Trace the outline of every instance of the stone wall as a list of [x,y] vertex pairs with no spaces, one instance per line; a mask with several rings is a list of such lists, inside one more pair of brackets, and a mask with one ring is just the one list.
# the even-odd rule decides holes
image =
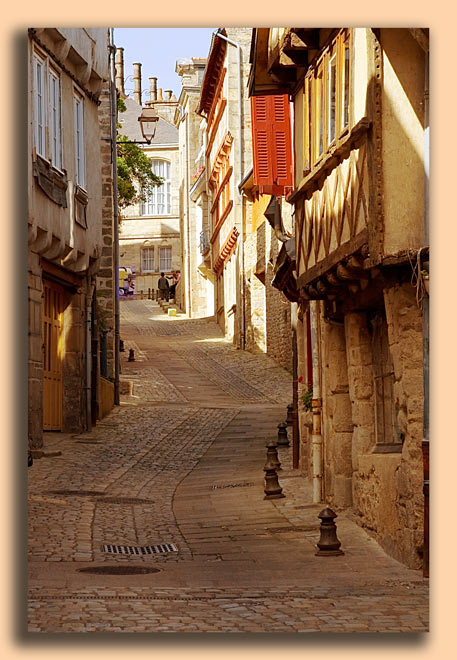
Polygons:
[[[114,379],[114,344],[115,340],[114,317],[115,275],[114,271],[113,236],[114,209],[113,204],[113,173],[110,141],[102,139],[100,148],[102,164],[102,206],[101,210],[102,222],[102,245],[100,269],[97,274],[96,285],[98,328],[107,331],[107,375],[108,379]],[[102,138],[111,135],[111,100],[108,82],[101,93],[99,111],[100,128]]]
[[38,255],[29,250],[28,259],[28,338],[28,425],[29,447],[35,449],[42,447],[43,412],[42,407],[43,377],[42,318],[42,271]]
[[375,448],[375,431],[373,375],[371,338],[365,313],[346,314],[345,325],[350,395],[354,428],[352,446],[353,490],[354,510],[363,526],[373,531],[377,539],[388,553],[412,568],[420,568],[423,537],[423,500],[422,489],[423,473],[421,448],[422,432],[423,385],[422,356],[422,324],[421,313],[416,303],[414,288],[409,284],[399,284],[383,290],[388,331],[388,341],[394,369],[394,395],[398,429],[403,437],[403,446],[399,446],[398,453],[376,453]]
[[322,314],[321,318],[322,356],[322,383],[323,401],[322,418],[324,441],[324,470],[326,501],[337,507],[346,507],[352,505],[352,458],[353,420],[351,412],[351,402],[349,392],[349,382],[346,358],[346,349],[344,325],[333,321],[324,321]]

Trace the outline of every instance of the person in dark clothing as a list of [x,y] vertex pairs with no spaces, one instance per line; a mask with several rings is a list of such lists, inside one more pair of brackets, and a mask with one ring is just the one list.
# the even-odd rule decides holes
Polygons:
[[158,281],[158,286],[160,299],[163,299],[168,300],[169,290],[169,286],[168,279],[165,277],[163,271]]

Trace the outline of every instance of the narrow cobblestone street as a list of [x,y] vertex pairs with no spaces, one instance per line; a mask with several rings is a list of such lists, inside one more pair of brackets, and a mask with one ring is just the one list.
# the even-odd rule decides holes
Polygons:
[[[45,434],[44,455],[29,470],[29,632],[422,632],[428,629],[428,584],[419,571],[410,570],[386,555],[373,539],[347,515],[340,512],[336,522],[344,556],[315,557],[322,504],[312,505],[310,484],[291,465],[291,448],[280,448],[280,482],[286,498],[264,501],[265,440],[274,437],[291,399],[291,376],[265,355],[239,351],[226,342],[214,321],[167,317],[156,302],[136,300],[121,303],[121,333],[126,349],[121,355],[121,379],[132,384],[130,392],[121,396],[121,404],[87,435]],[[106,551],[105,545],[142,547],[169,544],[169,551],[156,554],[126,555]],[[126,567],[158,570],[154,572],[125,575],[80,572],[83,568]],[[135,350],[135,362],[127,362],[130,348]]]

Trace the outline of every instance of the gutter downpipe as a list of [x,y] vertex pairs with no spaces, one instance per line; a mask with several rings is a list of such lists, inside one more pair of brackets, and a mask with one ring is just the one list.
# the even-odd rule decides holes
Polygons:
[[320,372],[320,331],[319,324],[320,302],[311,300],[310,305],[311,341],[312,351],[313,390],[312,403],[313,426],[312,429],[312,459],[313,473],[312,477],[313,493],[313,503],[318,503],[322,501],[323,497],[323,446],[321,428],[322,402]]
[[[424,396],[422,449],[424,473],[423,491],[424,497],[424,539],[423,562],[423,577],[429,577],[429,487],[430,483],[429,470],[429,360],[429,295],[426,291],[423,301],[423,352],[424,370],[423,374]],[[430,242],[429,229],[429,173],[430,159],[429,126],[429,50],[425,54],[425,78],[424,101],[424,225],[424,244],[428,247]]]
[[[240,287],[241,311],[240,346],[242,350],[245,350],[245,293],[244,270],[244,216],[242,192],[239,187],[237,187],[240,206],[241,221],[240,226],[240,233],[241,237],[239,253],[240,263],[240,275],[241,285]],[[224,40],[231,45],[237,48],[238,66],[238,89],[239,111],[239,160],[240,184],[243,177],[243,168],[242,164],[243,150],[243,144],[242,121],[243,113],[241,83],[241,46],[236,42],[223,35],[217,30],[214,35]]]
[[110,28],[110,71],[111,111],[111,137],[113,177],[113,261],[115,286],[114,301],[114,327],[115,331],[114,342],[114,405],[120,405],[120,388],[119,383],[120,369],[119,356],[120,322],[119,297],[119,235],[118,212],[118,189],[117,166],[117,148],[116,143],[117,121],[117,95],[115,81],[115,56],[116,48],[114,44],[114,28]]

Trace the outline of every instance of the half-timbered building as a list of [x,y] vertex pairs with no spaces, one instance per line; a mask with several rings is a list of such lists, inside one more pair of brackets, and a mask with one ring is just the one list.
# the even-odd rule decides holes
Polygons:
[[301,463],[312,479],[314,501],[326,501],[336,507],[352,507],[361,524],[370,529],[388,552],[411,567],[418,567],[427,553],[427,529],[423,490],[428,488],[427,460],[428,450],[428,325],[428,215],[427,211],[428,67],[428,33],[423,29],[319,28],[260,28],[253,30],[249,87],[251,97],[287,94],[293,104],[294,187],[287,198],[293,209],[296,248],[294,269],[286,269],[280,286],[297,291],[299,304],[298,345],[300,388],[305,405],[301,410]]

